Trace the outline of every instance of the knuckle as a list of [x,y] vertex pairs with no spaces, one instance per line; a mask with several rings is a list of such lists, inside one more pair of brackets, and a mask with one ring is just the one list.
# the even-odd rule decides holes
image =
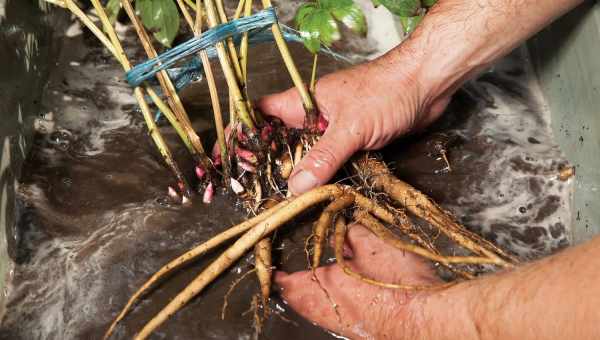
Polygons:
[[317,146],[310,150],[307,156],[309,162],[311,162],[315,167],[324,168],[330,168],[335,167],[338,163],[339,157],[331,148],[327,147],[322,147]]

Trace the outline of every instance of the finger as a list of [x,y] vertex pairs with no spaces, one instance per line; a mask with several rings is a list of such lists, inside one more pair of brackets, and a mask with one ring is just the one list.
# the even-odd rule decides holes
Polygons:
[[352,323],[358,318],[355,314],[351,301],[348,301],[348,296],[355,296],[357,282],[352,278],[342,273],[338,266],[319,267],[315,273],[319,281],[314,280],[312,271],[304,271],[291,274],[275,274],[275,281],[280,288],[282,297],[290,307],[303,317],[331,331],[350,335],[347,331],[341,332],[345,328],[341,324],[333,304],[338,304],[339,308],[338,312],[342,315],[342,320]]
[[[412,253],[397,248],[385,242],[359,223],[350,225],[346,240],[354,255],[351,261],[347,263],[352,267],[372,277],[378,277],[391,282],[404,277],[413,277],[425,281],[436,280],[434,274],[431,270],[430,265],[422,258]],[[374,262],[380,266],[373,266]]]
[[288,183],[289,188],[296,196],[323,184],[327,183],[351,156],[358,150],[358,144],[353,137],[346,129],[338,128],[334,125],[330,126],[322,137],[300,162],[295,169]]
[[298,92],[295,88],[293,88],[286,91],[264,97],[258,100],[257,107],[265,114],[276,117],[282,120],[287,126],[297,128],[302,128],[304,124],[305,114],[301,99]]

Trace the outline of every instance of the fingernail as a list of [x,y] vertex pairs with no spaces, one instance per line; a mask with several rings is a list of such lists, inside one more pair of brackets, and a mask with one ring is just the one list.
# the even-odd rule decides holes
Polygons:
[[301,170],[301,171],[294,175],[292,177],[289,181],[289,189],[295,194],[301,194],[317,186],[318,184],[318,179],[309,171],[305,170]]

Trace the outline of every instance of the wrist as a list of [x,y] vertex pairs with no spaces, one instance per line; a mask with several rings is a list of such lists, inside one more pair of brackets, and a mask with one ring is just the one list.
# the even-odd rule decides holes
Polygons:
[[420,338],[431,339],[480,339],[480,320],[478,320],[472,302],[477,301],[476,294],[476,287],[468,283],[461,283],[446,289],[434,292],[425,298],[422,305],[421,328],[424,332]]

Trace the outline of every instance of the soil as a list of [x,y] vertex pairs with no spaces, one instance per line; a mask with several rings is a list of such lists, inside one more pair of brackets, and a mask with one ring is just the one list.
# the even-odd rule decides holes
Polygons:
[[[246,213],[235,204],[235,199],[220,192],[211,205],[204,205],[197,198],[190,207],[171,204],[166,194],[172,179],[154,148],[120,69],[87,33],[72,26],[62,41],[63,47],[43,98],[47,114],[37,121],[41,128],[26,164],[19,186],[19,219],[10,243],[10,253],[14,266],[9,284],[7,312],[0,328],[1,339],[99,339],[130,296],[157,269],[186,250],[245,218]],[[382,152],[398,176],[435,199],[467,226],[527,260],[547,255],[569,244],[571,182],[558,180],[558,171],[567,164],[551,134],[549,117],[523,51],[517,51],[479,78],[469,83],[456,95],[446,115],[427,131],[402,139]],[[248,255],[154,333],[152,339],[248,339],[253,336],[252,315],[245,313],[259,288],[254,275],[242,281],[230,298],[225,320],[220,319],[223,297],[231,283],[253,267],[252,255]],[[117,329],[114,339],[129,339],[217,254],[213,253],[172,276],[139,304]],[[252,99],[292,86],[274,45],[262,45],[251,50],[250,86]],[[333,339],[331,335],[297,316],[275,293],[270,306],[279,313],[266,321],[260,339]],[[275,256],[278,268],[289,271],[306,269],[304,242],[317,215],[310,210],[278,233]],[[183,90],[183,97],[196,129],[206,145],[212,145],[210,102],[204,81]],[[161,130],[167,137],[180,164],[191,178],[193,167],[185,149],[178,143],[175,132],[164,124]],[[311,57],[297,44],[291,49],[304,75],[310,75]],[[321,75],[349,65],[327,58],[320,58]],[[131,48],[134,40],[130,30],[120,29]],[[351,50],[353,58],[370,51]],[[440,155],[446,153],[451,170]],[[219,88],[226,88],[219,74]]]

